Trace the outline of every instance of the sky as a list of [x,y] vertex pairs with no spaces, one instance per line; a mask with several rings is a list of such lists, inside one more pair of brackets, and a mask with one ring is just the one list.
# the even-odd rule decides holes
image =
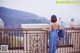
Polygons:
[[0,6],[9,8],[23,11],[32,13],[37,15],[41,17],[46,17],[49,21],[51,17],[51,15],[55,14],[58,18],[62,18],[62,21],[66,22],[70,22],[70,19],[73,18],[75,19],[75,23],[79,24],[80,22],[80,4],[56,4],[56,0],[0,0]]

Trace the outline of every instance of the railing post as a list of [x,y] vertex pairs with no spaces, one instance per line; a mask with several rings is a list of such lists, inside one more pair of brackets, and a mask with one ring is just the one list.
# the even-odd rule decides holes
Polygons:
[[24,53],[26,53],[26,43],[27,37],[26,39],[27,34],[26,36],[26,31],[23,31],[24,36],[23,40],[24,38]]

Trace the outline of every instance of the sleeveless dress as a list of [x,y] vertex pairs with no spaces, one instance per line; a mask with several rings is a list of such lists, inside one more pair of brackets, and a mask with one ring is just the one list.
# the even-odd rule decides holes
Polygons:
[[58,35],[58,30],[54,29],[52,29],[49,33],[49,53],[56,53],[56,51],[58,44],[58,38],[59,40]]

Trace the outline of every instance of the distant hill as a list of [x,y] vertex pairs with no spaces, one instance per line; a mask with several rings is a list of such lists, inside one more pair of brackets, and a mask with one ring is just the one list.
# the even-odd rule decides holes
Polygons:
[[49,19],[48,21],[45,17],[41,17],[37,15],[27,12],[25,12],[17,10],[7,8],[3,7],[0,7],[0,17],[4,22],[4,27],[9,28],[14,28],[12,27],[16,28],[20,28],[21,26],[21,24],[36,24],[43,23],[41,24],[45,23],[49,23]]

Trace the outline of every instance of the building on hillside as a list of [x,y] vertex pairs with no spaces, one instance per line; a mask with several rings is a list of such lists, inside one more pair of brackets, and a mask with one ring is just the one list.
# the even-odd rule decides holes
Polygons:
[[4,23],[2,19],[0,17],[0,28],[4,28]]

